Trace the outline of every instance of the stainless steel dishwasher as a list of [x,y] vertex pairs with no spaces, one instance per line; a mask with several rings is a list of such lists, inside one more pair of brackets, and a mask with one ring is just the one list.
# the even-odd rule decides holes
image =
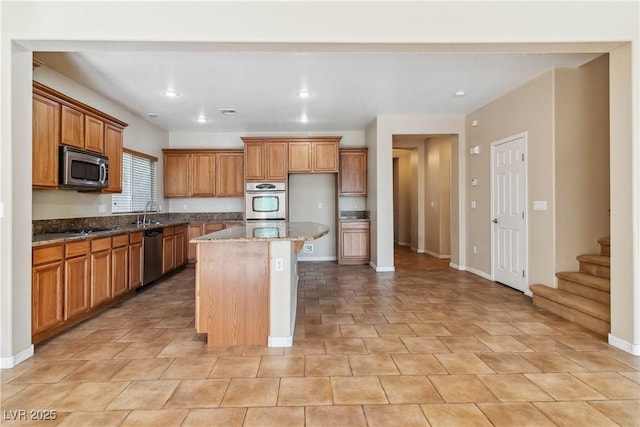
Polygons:
[[145,230],[144,235],[143,243],[144,251],[143,285],[146,285],[162,276],[162,257],[163,231],[160,227],[159,229]]

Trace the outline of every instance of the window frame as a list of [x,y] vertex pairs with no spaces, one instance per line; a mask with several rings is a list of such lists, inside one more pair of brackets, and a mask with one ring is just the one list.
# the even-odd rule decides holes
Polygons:
[[[145,161],[149,161],[149,174],[150,176],[148,184],[149,188],[147,188],[149,196],[144,203],[145,205],[149,201],[157,203],[158,199],[158,176],[158,157],[123,147],[122,164],[122,193],[112,194],[111,209],[112,214],[136,214],[144,211],[144,206],[142,206],[140,200],[136,200],[135,193],[135,189],[140,182],[125,179],[125,173],[132,175],[137,175],[131,169],[135,170],[136,161],[144,164]],[[130,208],[123,210],[116,209],[116,205],[119,201]],[[131,166],[126,165],[127,161],[126,156],[131,156]],[[126,188],[125,182],[129,184],[131,188]],[[128,200],[124,199],[128,196]]]

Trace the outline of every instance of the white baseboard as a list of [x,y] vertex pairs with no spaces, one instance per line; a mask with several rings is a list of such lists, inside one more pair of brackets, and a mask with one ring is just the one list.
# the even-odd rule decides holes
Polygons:
[[14,367],[23,361],[28,359],[33,356],[34,352],[34,347],[32,344],[30,347],[14,356],[0,358],[0,369],[8,369]]
[[400,246],[410,246],[410,243],[406,242],[398,242],[396,243]]
[[426,250],[423,252],[431,256],[435,257],[439,259],[450,259],[451,257],[451,255],[441,254],[436,253],[432,251]]
[[369,265],[377,272],[393,272],[395,271],[395,267],[394,266],[388,267],[380,267],[375,264],[372,262],[370,262]]
[[297,261],[308,262],[330,261],[335,261],[338,259],[334,256],[316,256],[318,257],[310,256],[302,256],[298,255]]
[[610,333],[608,336],[608,343],[614,347],[636,356],[640,356],[640,345],[631,343],[627,341],[614,336]]
[[448,264],[453,268],[454,268],[461,271],[467,271],[471,273],[479,276],[488,280],[492,280],[491,275],[484,272],[471,267],[465,266],[460,266],[452,263]]
[[268,341],[268,347],[292,347],[293,343],[293,336],[283,337],[277,337],[269,336]]
[[464,271],[464,267],[462,267],[452,262],[450,262],[449,265],[450,267],[460,271]]

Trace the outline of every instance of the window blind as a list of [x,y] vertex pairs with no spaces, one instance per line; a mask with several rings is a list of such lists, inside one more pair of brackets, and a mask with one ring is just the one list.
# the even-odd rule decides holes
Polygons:
[[156,165],[157,161],[136,155],[132,153],[123,152],[122,183],[122,193],[112,195],[112,213],[123,213],[142,212],[149,201],[157,202],[156,181]]

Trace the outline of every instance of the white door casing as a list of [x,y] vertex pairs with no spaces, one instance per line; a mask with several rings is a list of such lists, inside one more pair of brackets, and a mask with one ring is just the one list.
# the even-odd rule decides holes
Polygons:
[[492,199],[492,279],[526,293],[527,289],[526,272],[527,250],[527,208],[526,179],[527,175],[526,160],[526,132],[491,143]]

